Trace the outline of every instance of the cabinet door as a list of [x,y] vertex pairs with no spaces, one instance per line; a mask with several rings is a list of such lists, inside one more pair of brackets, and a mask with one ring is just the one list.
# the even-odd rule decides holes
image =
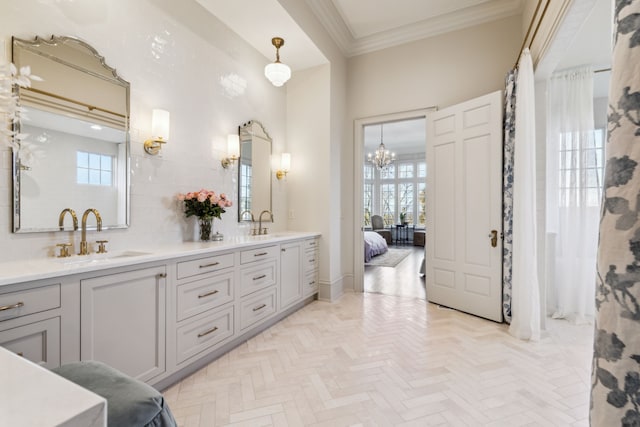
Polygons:
[[81,281],[81,359],[101,361],[141,381],[147,381],[165,371],[165,330],[166,270],[165,266],[149,268],[89,279]]
[[0,346],[4,347],[9,350],[49,369],[60,366],[60,317],[53,318],[39,321],[8,329],[0,332]]
[[281,272],[280,277],[280,309],[284,309],[302,299],[301,263],[301,248],[300,243],[294,243],[290,244],[285,244],[281,246],[280,267]]

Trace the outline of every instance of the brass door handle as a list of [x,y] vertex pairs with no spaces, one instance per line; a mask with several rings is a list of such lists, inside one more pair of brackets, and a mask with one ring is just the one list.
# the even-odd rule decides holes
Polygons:
[[497,230],[491,230],[491,232],[489,236],[491,239],[491,247],[497,247],[498,234]]

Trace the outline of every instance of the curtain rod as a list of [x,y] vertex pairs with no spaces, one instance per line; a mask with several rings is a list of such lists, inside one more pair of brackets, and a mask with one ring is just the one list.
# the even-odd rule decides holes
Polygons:
[[[542,0],[538,0],[534,13],[530,22],[516,61],[514,65],[514,70],[517,66],[530,34],[542,3]],[[545,16],[551,0],[547,0],[543,10],[538,21],[530,41],[529,40],[528,48],[530,49],[536,37],[542,22]]]

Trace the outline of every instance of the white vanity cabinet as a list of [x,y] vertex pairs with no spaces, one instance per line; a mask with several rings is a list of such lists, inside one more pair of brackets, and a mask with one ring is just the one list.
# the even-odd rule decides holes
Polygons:
[[303,295],[302,268],[301,262],[302,260],[302,250],[300,241],[281,245],[280,264],[281,275],[280,286],[280,307],[284,309],[289,307],[302,299]]
[[303,291],[303,296],[306,297],[317,293],[319,286],[319,239],[315,238],[304,240],[302,244],[304,251],[302,261],[303,277],[302,281]]
[[175,332],[175,361],[178,366],[183,365],[207,351],[211,350],[222,344],[229,338],[233,336],[235,331],[234,320],[234,300],[236,291],[235,266],[235,254],[231,253],[221,254],[177,262],[177,280],[175,288],[176,315]]
[[165,363],[166,266],[162,265],[80,280],[81,317],[80,325],[81,360],[96,360],[101,361],[141,381],[147,381],[165,372]]
[[62,283],[57,280],[35,282],[23,287],[14,286],[0,287],[0,346],[4,347],[13,352],[47,368],[53,368],[59,366],[61,361],[61,313]]
[[[258,241],[231,241],[207,246],[197,242],[184,244],[162,254],[128,261],[126,257],[104,260],[47,260],[48,273],[37,272],[29,279],[21,280],[16,272],[28,271],[30,264],[0,264],[0,346],[48,368],[79,360],[98,360],[160,389],[178,381],[311,301],[318,290],[318,240],[315,233],[300,233],[291,237],[262,238]],[[6,274],[13,267],[14,273]]]

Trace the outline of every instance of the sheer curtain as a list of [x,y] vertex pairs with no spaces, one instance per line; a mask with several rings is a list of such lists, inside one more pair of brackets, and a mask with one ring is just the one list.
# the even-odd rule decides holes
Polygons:
[[553,74],[549,82],[547,101],[547,193],[546,218],[548,258],[546,278],[548,299],[547,304],[554,318],[565,318],[576,323],[592,322],[594,311],[596,257],[602,181],[603,151],[601,142],[597,146],[594,135],[593,102],[593,71],[590,66]]
[[536,340],[540,339],[540,303],[539,284],[537,272],[536,218],[535,120],[534,76],[530,50],[525,48],[519,61],[516,88],[513,182],[513,231],[511,305],[511,323],[508,333],[520,339]]

